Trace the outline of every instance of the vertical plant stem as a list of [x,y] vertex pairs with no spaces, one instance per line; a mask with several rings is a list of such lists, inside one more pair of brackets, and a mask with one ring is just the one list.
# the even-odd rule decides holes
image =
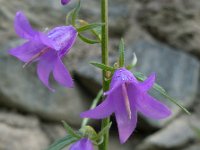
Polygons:
[[[101,44],[102,52],[102,63],[106,65],[109,65],[109,60],[108,43],[108,11],[108,0],[101,0],[101,18],[102,22],[104,25],[102,27],[102,40]],[[99,146],[99,150],[108,150],[109,134],[109,130],[104,136],[104,140],[102,144],[100,145]],[[102,74],[103,80],[103,90],[104,92],[108,90],[109,88],[109,82],[106,81],[106,71],[103,71],[103,76]],[[108,125],[110,121],[110,118],[105,118],[107,119],[103,119],[101,125],[101,129],[102,129]]]

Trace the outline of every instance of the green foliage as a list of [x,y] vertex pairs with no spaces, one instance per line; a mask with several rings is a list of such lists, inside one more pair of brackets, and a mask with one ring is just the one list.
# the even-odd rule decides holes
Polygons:
[[77,139],[77,138],[74,137],[70,135],[68,135],[56,141],[51,145],[50,146],[47,150],[61,150],[72,143],[78,140]]
[[115,70],[114,68],[101,63],[95,62],[90,62],[91,65],[92,63],[92,65],[105,71],[109,71],[113,73]]
[[[153,89],[160,93],[160,94],[175,104],[179,107],[186,113],[190,115],[190,113],[187,109],[177,102],[177,100],[173,98],[166,92],[164,88],[163,89],[160,85],[159,86],[156,82],[153,87]],[[140,72],[134,72],[134,76],[140,81],[144,81],[147,77],[145,76]]]
[[124,67],[125,61],[125,59],[124,56],[125,58],[124,53],[125,48],[124,44],[124,40],[122,38],[119,45],[119,65],[120,67]]
[[101,23],[91,23],[93,24],[88,24],[83,26],[79,28],[77,28],[77,30],[79,33],[82,32],[89,30],[96,29],[94,28],[100,27],[104,24]]
[[100,41],[91,39],[84,36],[80,34],[78,34],[79,38],[84,42],[89,44],[93,44],[100,43]]
[[66,132],[70,135],[79,139],[81,138],[81,135],[77,133],[64,121],[61,122],[63,123],[65,130],[66,128]]

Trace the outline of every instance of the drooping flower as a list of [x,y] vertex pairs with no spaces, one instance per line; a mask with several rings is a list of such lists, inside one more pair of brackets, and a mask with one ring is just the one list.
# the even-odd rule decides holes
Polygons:
[[71,0],[61,0],[61,4],[64,5],[68,4],[70,1]]
[[162,119],[168,117],[171,113],[170,109],[166,106],[148,94],[148,92],[152,87],[155,81],[155,73],[151,74],[144,82],[140,82],[134,77],[132,73],[124,68],[121,68],[116,70],[113,76],[111,81],[110,90],[104,93],[107,97],[102,103],[95,108],[91,110],[81,113],[81,117],[87,118],[100,119],[110,116],[114,112],[118,127],[120,142],[123,143],[127,141],[127,140],[135,129],[137,121],[137,112],[141,113],[145,116],[154,119]]
[[80,140],[75,143],[71,146],[69,150],[94,150],[92,142],[87,138],[84,138]]
[[58,83],[66,87],[73,87],[73,81],[68,71],[62,62],[61,58],[68,53],[71,48],[75,42],[77,35],[76,29],[72,26],[64,26],[56,27],[51,30],[46,34],[41,32],[39,32],[33,29],[30,24],[23,12],[20,11],[16,13],[14,25],[17,35],[22,38],[28,40],[24,44],[10,50],[9,49],[9,54],[13,55],[22,61],[25,62],[25,66],[31,63],[36,61],[38,62],[37,67],[37,73],[39,78],[46,87],[53,91],[53,90],[49,84],[49,76],[52,71],[55,79]]

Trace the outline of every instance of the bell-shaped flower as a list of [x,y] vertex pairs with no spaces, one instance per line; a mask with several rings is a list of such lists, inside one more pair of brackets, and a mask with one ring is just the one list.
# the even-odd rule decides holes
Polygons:
[[81,139],[73,144],[71,146],[69,150],[94,150],[93,145],[90,139],[86,138],[82,138],[84,139]]
[[163,104],[148,94],[148,90],[151,89],[155,82],[155,74],[151,74],[144,82],[140,82],[134,77],[132,73],[124,68],[121,68],[116,70],[113,76],[111,81],[110,90],[104,93],[107,97],[102,103],[95,108],[91,110],[81,113],[81,117],[87,118],[100,119],[110,116],[114,111],[118,127],[120,142],[122,143],[126,142],[135,129],[137,121],[137,112],[141,113],[145,116],[149,118],[156,119],[162,119],[168,117],[171,113],[168,107]]
[[17,35],[22,38],[28,40],[23,44],[10,50],[9,49],[9,54],[13,55],[25,63],[24,67],[25,66],[33,62],[38,62],[37,67],[37,73],[39,78],[46,87],[53,91],[53,90],[49,84],[49,76],[52,71],[55,79],[58,83],[66,87],[73,87],[73,81],[68,71],[62,62],[61,58],[68,53],[71,48],[75,42],[77,35],[76,29],[72,26],[64,26],[56,27],[49,31],[47,34],[34,30],[31,26],[29,22],[23,13],[20,11],[16,13],[14,25]]
[[68,4],[70,1],[71,0],[61,0],[61,4],[64,5]]

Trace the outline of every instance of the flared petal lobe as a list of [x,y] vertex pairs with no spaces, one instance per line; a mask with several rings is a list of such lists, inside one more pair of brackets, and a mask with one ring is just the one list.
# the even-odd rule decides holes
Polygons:
[[22,38],[27,39],[31,39],[33,37],[37,34],[37,33],[38,32],[33,29],[32,28],[28,20],[25,15],[24,15],[22,11],[18,11],[16,14],[14,24],[15,30],[18,36],[20,36]]
[[37,43],[30,41],[28,42],[27,42],[22,45],[12,49],[8,51],[9,54],[14,56],[18,58],[19,59],[24,62],[28,62],[32,57],[38,53],[43,49],[45,48],[45,45],[41,44],[42,43]]
[[102,103],[95,108],[91,110],[85,111],[87,112],[82,112],[80,116],[83,118],[88,118],[99,119],[106,118],[106,117],[111,115],[114,111],[114,108],[112,107],[113,105],[113,101],[115,97],[114,97],[115,95],[114,94],[110,94]]
[[70,1],[71,0],[61,0],[61,4],[64,5],[68,4]]
[[125,98],[122,93],[122,87],[118,87],[118,89],[114,91],[115,99],[116,97],[114,105],[115,109],[115,115],[117,123],[119,133],[120,141],[122,144],[125,143],[130,136],[132,134],[136,127],[137,121],[137,110],[136,112],[134,101],[130,101],[131,113],[131,117],[129,117],[125,103]]
[[71,146],[69,150],[94,150],[92,142],[87,138],[84,138],[78,141],[72,145]]
[[54,67],[57,57],[55,51],[51,50],[50,51],[46,53],[46,54],[42,56],[41,60],[38,62],[37,69],[37,73],[39,78],[42,82],[49,90],[54,91],[54,90],[49,84],[49,78],[50,74]]
[[146,92],[152,88],[155,82],[156,74],[154,73],[152,73],[144,82],[140,83],[141,89],[141,90]]
[[56,61],[54,66],[53,73],[55,80],[60,84],[66,87],[73,87],[74,84],[73,83],[72,77],[71,76],[67,69],[65,67],[60,58],[58,57]]
[[138,111],[140,112],[145,116],[149,118],[156,119],[156,120],[163,119],[170,116],[171,114],[171,112],[169,108],[165,105],[160,102],[151,96],[146,93],[141,93],[136,99],[136,106]]

